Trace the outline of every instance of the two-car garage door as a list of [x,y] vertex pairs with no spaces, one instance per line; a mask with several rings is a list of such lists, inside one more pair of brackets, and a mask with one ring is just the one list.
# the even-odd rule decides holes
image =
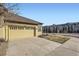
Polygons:
[[9,30],[9,39],[17,39],[29,37],[33,37],[34,35],[33,36],[34,30],[24,30],[26,31],[20,30]]
[[9,34],[8,33],[9,40],[18,39],[30,37],[34,37],[36,34],[35,28],[24,29],[20,28],[18,29],[15,27],[14,29],[11,25],[11,27],[9,26],[7,30]]

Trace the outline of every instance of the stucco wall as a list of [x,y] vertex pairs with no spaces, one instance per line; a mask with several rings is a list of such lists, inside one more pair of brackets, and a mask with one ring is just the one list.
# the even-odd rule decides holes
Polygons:
[[7,40],[9,39],[10,40],[19,39],[23,38],[34,37],[34,29],[31,29],[27,30],[29,29],[19,30],[20,29],[15,30],[11,30],[9,27],[9,25],[14,25],[18,26],[16,25],[23,26],[29,26],[37,28],[36,29],[36,37],[37,37],[42,34],[42,32],[38,32],[38,25],[30,25],[26,24],[28,25],[24,24],[19,24],[9,23],[5,23],[5,25],[1,28],[0,29],[0,38],[3,38]]
[[35,28],[37,28],[36,33],[37,38],[39,35],[42,35],[42,30],[40,31],[38,31],[38,26]]
[[0,38],[4,37],[3,36],[3,28],[0,28]]
[[4,27],[0,27],[0,38],[2,38],[6,40],[7,38],[8,40],[7,35],[7,30],[6,32],[7,26],[2,26]]
[[[23,38],[34,37],[34,29],[28,29],[30,30],[26,29],[22,30],[16,29],[18,30],[11,30],[9,27],[8,31],[9,29],[9,37],[10,41],[12,38],[12,40],[14,39],[18,39],[21,38],[19,39]],[[26,24],[28,25],[24,24],[18,24],[10,23],[6,23],[7,27],[9,25],[14,25],[18,26],[16,25],[22,26],[26,26],[35,27],[36,29],[36,37],[42,34],[42,32],[38,32],[38,25],[30,25]]]

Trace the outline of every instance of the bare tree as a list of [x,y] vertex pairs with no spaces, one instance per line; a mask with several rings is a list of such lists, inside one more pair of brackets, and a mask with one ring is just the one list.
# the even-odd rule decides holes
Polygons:
[[5,3],[4,5],[8,10],[8,11],[16,14],[20,13],[18,12],[19,10],[19,4],[15,3]]
[[[12,3],[0,3],[0,28],[3,24],[4,17],[5,17],[9,14],[7,13],[12,13],[17,14],[19,9],[18,6],[18,4]],[[11,15],[10,14],[10,16],[11,16]]]
[[2,7],[9,12],[13,13],[18,14],[19,8],[18,6],[20,5],[16,3],[0,3],[1,6],[0,7]]

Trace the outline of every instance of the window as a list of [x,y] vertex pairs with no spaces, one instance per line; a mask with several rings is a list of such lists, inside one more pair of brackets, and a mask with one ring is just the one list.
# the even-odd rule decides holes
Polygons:
[[18,29],[23,30],[24,30],[24,26],[17,26]]
[[31,30],[35,28],[33,27],[25,26],[25,29],[30,29]]
[[31,30],[35,28],[33,27],[25,26],[21,26],[13,25],[9,25],[9,28],[12,30]]
[[9,25],[9,28],[12,30],[16,30],[17,28],[17,26],[11,25]]

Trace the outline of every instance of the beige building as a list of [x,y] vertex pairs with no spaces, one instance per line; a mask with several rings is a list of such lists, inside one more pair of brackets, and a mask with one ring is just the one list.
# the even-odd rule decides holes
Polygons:
[[24,38],[31,37],[36,37],[42,34],[42,23],[35,21],[31,19],[27,18],[14,14],[10,13],[12,14],[7,15],[9,16],[4,17],[0,16],[0,38],[2,38],[6,40],[11,40]]

